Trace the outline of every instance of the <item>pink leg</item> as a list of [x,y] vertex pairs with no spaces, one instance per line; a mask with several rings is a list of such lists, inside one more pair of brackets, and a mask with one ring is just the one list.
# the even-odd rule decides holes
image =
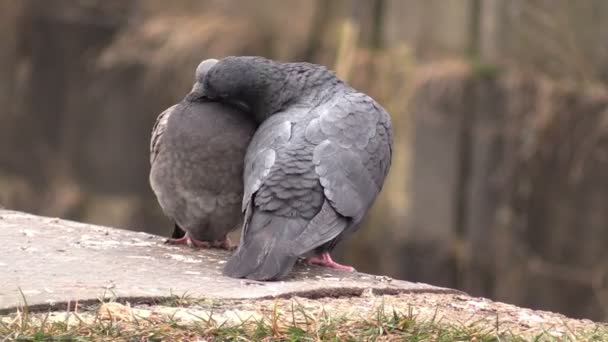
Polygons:
[[345,271],[352,272],[356,270],[351,266],[343,265],[338,263],[333,260],[328,252],[325,252],[320,255],[312,256],[314,257],[307,258],[307,263],[326,267]]
[[186,232],[186,235],[181,238],[171,238],[167,240],[166,241],[167,244],[178,245],[189,245],[189,243],[190,239],[188,234]]
[[212,246],[212,244],[211,243],[207,241],[203,241],[195,239],[189,236],[189,241],[190,239],[189,246],[193,247],[202,248],[211,248]]

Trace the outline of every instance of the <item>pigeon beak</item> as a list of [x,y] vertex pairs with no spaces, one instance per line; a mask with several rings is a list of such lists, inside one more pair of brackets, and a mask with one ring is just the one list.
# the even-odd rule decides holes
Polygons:
[[236,100],[233,100],[228,102],[238,109],[245,112],[249,112],[251,109],[245,102]]
[[209,96],[206,92],[204,86],[199,82],[195,82],[190,93],[191,95],[195,95],[198,98],[203,98],[214,101],[220,101],[231,105],[243,111],[250,111],[250,108],[245,102],[237,100],[232,100],[228,99],[228,95],[224,94],[217,96]]

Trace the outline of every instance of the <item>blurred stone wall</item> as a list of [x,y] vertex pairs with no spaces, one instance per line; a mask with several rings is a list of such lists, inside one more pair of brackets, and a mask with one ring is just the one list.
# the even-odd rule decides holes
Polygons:
[[608,284],[608,211],[608,182],[605,176],[608,172],[608,92],[604,87],[554,82],[541,77],[493,68],[476,68],[466,64],[434,64],[422,69],[411,102],[413,133],[412,203],[408,229],[412,236],[408,239],[419,243],[406,242],[402,249],[404,258],[425,259],[422,263],[396,271],[406,278],[458,287],[470,293],[525,306],[563,312],[573,316],[607,318]]
[[[606,45],[597,44],[607,32],[585,22],[591,15],[597,23],[608,16],[608,7],[600,1],[482,1],[480,25],[469,25],[475,14],[474,0],[341,0],[331,1],[263,0],[252,2],[229,0],[56,0],[0,0],[0,141],[0,205],[41,214],[147,231],[167,235],[172,227],[159,208],[148,186],[148,154],[150,130],[158,113],[181,99],[191,87],[194,68],[202,59],[230,55],[261,55],[286,60],[308,60],[328,65],[357,88],[370,94],[386,107],[393,117],[395,143],[392,168],[382,193],[359,232],[336,251],[338,258],[355,266],[359,270],[449,286],[514,303],[559,311],[575,316],[608,320],[608,303],[606,207],[606,91],[589,85],[606,80]],[[469,54],[472,62],[437,62],[447,57],[459,57]],[[480,58],[507,67],[495,68],[479,63]],[[559,43],[566,33],[569,44]]]

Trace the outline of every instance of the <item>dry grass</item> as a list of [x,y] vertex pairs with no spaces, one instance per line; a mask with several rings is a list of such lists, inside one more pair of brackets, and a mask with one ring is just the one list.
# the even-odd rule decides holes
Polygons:
[[[12,320],[0,326],[0,334],[8,340],[89,340],[198,340],[202,339],[255,341],[262,340],[315,340],[357,340],[394,339],[446,341],[463,340],[494,341],[499,337],[481,328],[469,328],[458,326],[442,326],[433,321],[421,322],[410,312],[403,313],[394,311],[389,312],[379,309],[374,317],[363,320],[353,320],[343,316],[332,317],[327,313],[319,317],[314,317],[305,312],[302,307],[294,307],[291,312],[274,314],[260,319],[249,319],[235,325],[225,325],[211,317],[187,324],[181,324],[169,317],[162,319],[148,319],[131,315],[127,307],[118,305],[110,309],[105,304],[100,306],[92,322],[86,322],[77,314],[68,314],[63,321],[51,321],[48,314],[40,319],[34,318],[25,311],[17,313]],[[295,319],[295,315],[304,317],[304,321]],[[73,317],[79,322],[74,324]]]
[[[366,301],[363,297],[351,298],[307,300],[299,297],[289,300],[235,301],[214,302],[208,299],[195,299],[184,296],[172,296],[153,306],[134,306],[111,302],[102,303],[72,311],[41,313],[30,313],[26,305],[18,312],[0,318],[0,341],[86,341],[90,340],[133,341],[155,341],[168,340],[191,341],[224,340],[253,341],[301,341],[374,340],[391,341],[396,340],[419,341],[550,341],[565,340],[604,341],[608,339],[608,327],[597,324],[589,325],[582,329],[565,320],[561,323],[564,333],[557,336],[555,329],[537,330],[532,334],[512,328],[509,322],[499,321],[497,313],[495,321],[490,322],[475,316],[460,320],[447,320],[439,306],[430,311],[419,310],[420,300],[409,297],[387,296],[368,299],[378,303],[365,310],[359,306]],[[349,304],[349,310],[344,311],[338,308]],[[406,298],[412,299],[413,304],[403,303]],[[401,306],[395,306],[394,299],[398,300]]]

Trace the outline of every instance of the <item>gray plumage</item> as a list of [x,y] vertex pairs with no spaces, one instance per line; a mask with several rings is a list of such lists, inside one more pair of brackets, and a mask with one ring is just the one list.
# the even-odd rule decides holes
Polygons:
[[[243,190],[242,176],[244,155],[256,126],[255,122],[241,110],[225,104],[211,101],[203,96],[199,82],[197,81],[192,90],[180,103],[169,108],[159,115],[153,130],[150,149],[150,184],[165,214],[194,239],[201,241],[217,241],[223,239],[229,231],[237,228],[242,219],[240,207]],[[208,60],[200,64],[196,72],[197,80],[201,78],[209,67],[218,61]],[[177,226],[173,237],[178,237]]]
[[306,63],[280,63],[259,57],[227,57],[210,68],[203,81],[204,93],[208,96],[226,102],[240,102],[247,105],[260,125],[251,142],[245,158],[243,209],[245,216],[241,245],[225,265],[224,274],[233,277],[243,277],[261,280],[273,280],[285,277],[300,256],[331,251],[339,241],[353,232],[380,192],[391,163],[392,135],[390,118],[387,112],[370,97],[353,89],[324,67]]

